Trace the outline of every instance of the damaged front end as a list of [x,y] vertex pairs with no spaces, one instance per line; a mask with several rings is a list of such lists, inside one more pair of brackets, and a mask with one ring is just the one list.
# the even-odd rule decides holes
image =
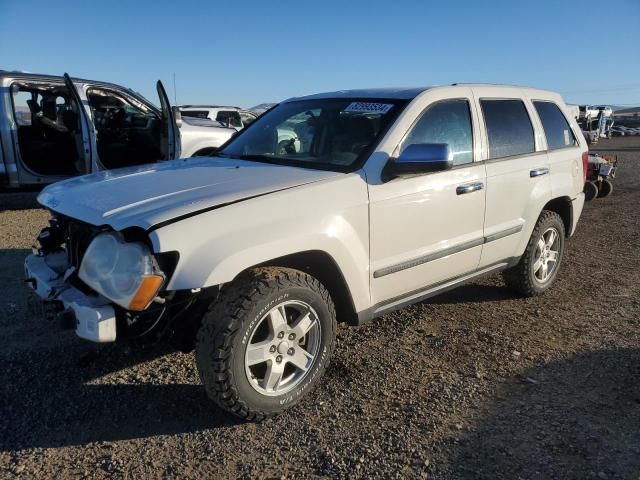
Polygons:
[[44,301],[53,306],[62,325],[67,328],[74,328],[79,337],[96,342],[132,341],[137,344],[168,340],[182,350],[191,350],[200,319],[208,305],[217,294],[217,288],[203,290],[167,291],[163,289],[179,261],[177,252],[153,254],[145,232],[139,228],[116,232],[107,227],[97,227],[66,217],[58,215],[51,218],[49,226],[43,229],[38,237],[39,248],[25,259],[26,282]]

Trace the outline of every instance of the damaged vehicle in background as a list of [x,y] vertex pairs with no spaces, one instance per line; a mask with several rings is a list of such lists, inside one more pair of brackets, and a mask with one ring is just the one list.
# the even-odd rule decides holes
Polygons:
[[172,108],[161,82],[157,83],[160,109],[131,89],[110,83],[55,76],[0,71],[0,187],[16,188],[50,184],[71,177],[104,170],[193,156],[210,154],[234,134],[236,130],[218,125],[194,125],[181,120],[179,112]]

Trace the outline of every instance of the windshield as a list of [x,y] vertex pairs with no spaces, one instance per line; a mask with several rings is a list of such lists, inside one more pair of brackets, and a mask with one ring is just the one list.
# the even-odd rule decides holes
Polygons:
[[369,152],[404,107],[407,102],[388,99],[377,100],[367,99],[318,99],[295,101],[281,104],[257,119],[243,132],[226,146],[218,155],[226,157],[346,171],[358,165]]

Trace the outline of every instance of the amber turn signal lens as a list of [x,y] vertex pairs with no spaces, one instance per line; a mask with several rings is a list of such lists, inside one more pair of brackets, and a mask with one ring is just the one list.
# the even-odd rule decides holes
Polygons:
[[162,276],[156,275],[148,275],[143,277],[139,287],[129,303],[129,310],[136,311],[142,311],[148,306],[156,295],[164,280]]

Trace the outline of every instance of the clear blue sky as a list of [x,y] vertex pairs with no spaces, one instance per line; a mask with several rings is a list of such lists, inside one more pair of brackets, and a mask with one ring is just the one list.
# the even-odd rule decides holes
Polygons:
[[162,79],[173,100],[172,73],[176,74],[178,103],[223,103],[247,106],[320,91],[377,86],[404,86],[475,82],[509,83],[547,88],[561,92],[569,103],[640,104],[640,0],[528,1],[358,1],[184,1],[58,1],[0,0],[0,69],[56,74],[68,72],[74,76],[115,82],[135,89],[156,103],[154,80]]

